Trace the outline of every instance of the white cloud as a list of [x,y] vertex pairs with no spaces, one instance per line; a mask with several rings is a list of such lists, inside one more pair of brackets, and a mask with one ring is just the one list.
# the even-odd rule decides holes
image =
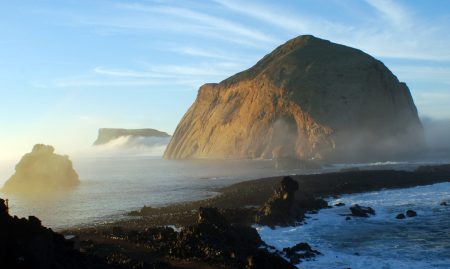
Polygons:
[[[270,44],[276,44],[281,41],[272,36],[262,32],[257,29],[248,27],[223,18],[213,16],[200,12],[185,8],[171,6],[155,5],[129,4],[123,4],[119,7],[144,12],[161,14],[171,16],[177,19],[187,20],[190,23],[198,23],[202,31],[208,31],[212,36],[221,35],[229,35],[227,37],[231,40],[238,40],[237,36],[255,42],[262,42]],[[249,43],[242,40],[240,41],[244,43]],[[235,37],[233,38],[229,34]],[[212,34],[214,32],[217,34]]]
[[406,7],[402,6],[398,2],[391,0],[366,0],[367,3],[374,8],[385,18],[390,22],[396,26],[403,28],[411,26],[411,19],[409,13],[411,13]]
[[450,37],[446,28],[430,20],[424,20],[418,16],[407,7],[402,6],[397,2],[385,0],[367,0],[374,11],[366,15],[366,19],[360,22],[346,23],[332,21],[324,17],[300,13],[294,14],[289,10],[265,5],[259,2],[252,2],[248,1],[244,3],[233,0],[216,0],[216,2],[231,10],[262,21],[293,33],[295,35],[308,33],[340,43],[359,48],[377,57],[387,57],[413,59],[444,60],[450,60],[450,51],[448,47]]

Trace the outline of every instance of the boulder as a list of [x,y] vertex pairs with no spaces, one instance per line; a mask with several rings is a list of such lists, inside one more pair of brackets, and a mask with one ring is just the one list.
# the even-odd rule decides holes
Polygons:
[[398,215],[397,213],[396,219],[405,219],[406,218],[405,214],[401,213],[399,213]]
[[6,192],[32,192],[53,191],[68,188],[72,188],[80,183],[78,175],[74,169],[72,163],[67,155],[59,155],[54,153],[54,149],[52,146],[40,144],[36,144],[30,153],[25,154],[15,168],[15,174],[11,176],[5,184],[2,190]]
[[318,250],[313,250],[309,244],[305,243],[298,243],[298,244],[292,247],[284,248],[283,251],[285,253],[285,257],[289,259],[291,263],[296,264],[300,263],[301,261],[302,260],[314,258],[316,256],[321,254]]
[[406,216],[410,217],[414,217],[417,216],[417,213],[413,210],[410,209],[406,211]]
[[370,207],[364,207],[357,204],[354,204],[356,205],[350,207],[351,214],[354,216],[359,217],[369,217],[369,215],[375,215],[375,211]]

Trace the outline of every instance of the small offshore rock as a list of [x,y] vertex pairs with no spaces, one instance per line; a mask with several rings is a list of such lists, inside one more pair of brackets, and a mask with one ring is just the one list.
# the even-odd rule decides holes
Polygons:
[[337,203],[333,206],[337,207],[340,207],[345,206],[345,203],[341,202]]
[[405,219],[406,218],[405,214],[401,213],[399,213],[398,215],[397,213],[396,219]]
[[407,209],[406,214],[408,217],[413,217],[417,216],[417,213],[413,210],[408,210]]
[[448,205],[446,201],[442,201],[440,204],[440,206],[448,206]]
[[350,207],[350,210],[353,216],[362,217],[369,217],[369,215],[375,215],[375,210],[370,207],[364,207],[357,204],[353,205],[355,206]]

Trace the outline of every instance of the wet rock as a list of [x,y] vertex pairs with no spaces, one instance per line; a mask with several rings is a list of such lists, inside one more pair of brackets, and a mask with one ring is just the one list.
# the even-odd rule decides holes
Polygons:
[[440,206],[448,206],[448,205],[446,201],[442,201],[440,204]]
[[348,216],[344,219],[348,221],[349,220],[351,220],[351,217]]
[[362,217],[369,217],[369,215],[375,215],[375,210],[370,207],[364,207],[357,204],[353,205],[355,206],[350,207],[350,210],[353,216]]
[[279,186],[275,191],[271,198],[260,208],[256,214],[255,222],[261,224],[273,227],[277,225],[284,226],[295,225],[296,222],[300,221],[304,218],[304,214],[307,212],[315,213],[318,209],[327,208],[328,204],[325,200],[312,197],[304,197],[296,198],[295,195],[299,187],[297,182],[291,177],[287,176],[282,179]]
[[418,215],[417,214],[414,210],[407,210],[406,212],[406,216],[410,217],[414,217]]
[[396,219],[405,219],[406,218],[405,214],[401,213],[399,213],[398,215],[397,213]]
[[[241,268],[245,267],[250,268],[292,268],[290,264],[279,257],[268,252],[259,249],[263,244],[263,242],[254,228],[248,226],[232,225],[224,218],[216,208],[199,208],[197,224],[186,227],[179,233],[174,245],[170,251],[171,255],[177,258],[196,258],[209,263],[215,263],[226,264],[233,267]],[[259,264],[267,265],[268,267],[258,267]],[[276,264],[280,266],[274,267],[268,266],[272,264]]]
[[291,263],[296,264],[300,263],[301,260],[310,259],[316,256],[321,254],[318,250],[313,250],[309,244],[305,243],[300,243],[292,247],[284,248],[283,250],[286,256],[291,262]]
[[345,203],[339,202],[338,204],[337,202],[334,206],[336,207],[340,207],[345,206]]
[[296,221],[304,216],[304,210],[301,210],[299,207],[295,206],[295,192],[297,192],[299,187],[297,182],[290,177],[286,175],[282,180],[279,187],[276,190],[272,197],[262,206],[257,214],[255,221],[260,224],[267,225],[272,227],[276,225],[286,226],[294,224]]

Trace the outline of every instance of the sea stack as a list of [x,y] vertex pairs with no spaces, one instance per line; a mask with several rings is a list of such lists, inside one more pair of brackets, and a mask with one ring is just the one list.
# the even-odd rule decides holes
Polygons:
[[280,46],[249,69],[239,73],[217,84],[206,84],[200,87],[196,100],[181,120],[163,156],[168,159],[197,159],[202,158],[225,159],[267,159],[290,158],[305,160],[317,159],[329,161],[358,161],[391,159],[408,155],[421,149],[424,144],[423,129],[414,103],[407,85],[399,80],[382,62],[359,50],[308,35],[304,35],[293,39]]
[[54,149],[51,145],[36,144],[30,153],[25,154],[15,168],[16,172],[5,184],[2,190],[6,192],[32,192],[51,191],[73,187],[79,184],[79,176],[73,168],[72,163],[66,155],[59,155],[54,153]]

